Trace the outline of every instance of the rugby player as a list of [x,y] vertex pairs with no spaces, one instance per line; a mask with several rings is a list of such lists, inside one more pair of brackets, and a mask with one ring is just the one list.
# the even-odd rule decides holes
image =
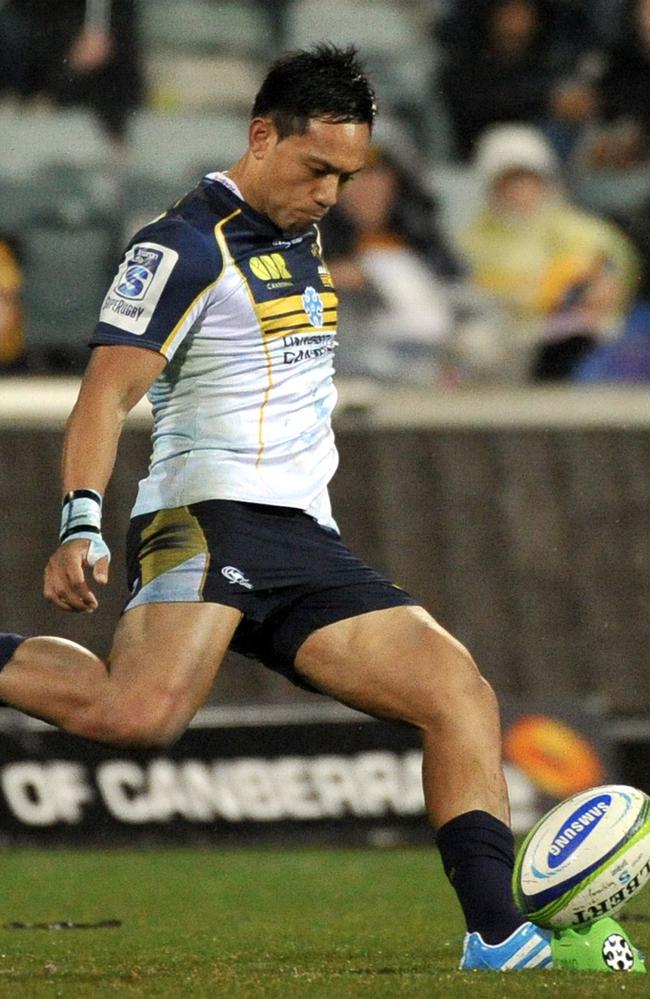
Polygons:
[[375,114],[374,93],[353,50],[323,45],[284,57],[272,66],[254,102],[247,150],[228,172],[214,174],[133,237],[104,302],[92,342],[94,350],[67,426],[62,460],[63,492],[60,544],[45,569],[45,597],[64,611],[93,612],[97,607],[96,585],[108,582],[109,552],[101,534],[102,499],[112,472],[122,425],[130,409],[148,392],[154,413],[153,452],[148,476],[140,483],[128,535],[129,597],[107,662],[68,640],[0,634],[0,699],[79,736],[118,746],[160,746],[177,739],[210,692],[222,658],[229,647],[257,657],[270,668],[368,714],[409,722],[423,734],[423,792],[447,873],[456,891],[468,925],[460,967],[508,969],[549,966],[549,940],[517,912],[510,889],[514,847],[501,762],[499,713],[495,696],[465,648],[408,595],[351,554],[340,538],[326,491],[337,461],[330,419],[336,396],[332,382],[337,300],[319,245],[318,224],[347,182],[360,183]]

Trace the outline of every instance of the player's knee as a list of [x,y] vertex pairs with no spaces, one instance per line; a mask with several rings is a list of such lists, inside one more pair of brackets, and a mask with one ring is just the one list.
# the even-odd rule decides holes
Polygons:
[[163,696],[146,700],[140,699],[136,701],[130,698],[113,698],[110,703],[98,703],[79,717],[71,727],[75,733],[91,740],[124,747],[159,748],[168,746],[179,738],[185,727],[185,718],[181,719],[173,699]]
[[113,728],[112,743],[124,746],[147,748],[164,748],[175,742],[184,731],[185,725],[179,724],[174,712],[161,709],[150,709],[144,712],[130,712],[117,719]]
[[424,726],[439,720],[441,715],[449,715],[455,718],[464,717],[470,718],[477,712],[481,713],[498,711],[496,696],[490,684],[481,674],[476,663],[467,648],[450,636],[445,636],[441,652],[440,634],[432,632],[427,641],[428,649],[427,692],[421,703]]

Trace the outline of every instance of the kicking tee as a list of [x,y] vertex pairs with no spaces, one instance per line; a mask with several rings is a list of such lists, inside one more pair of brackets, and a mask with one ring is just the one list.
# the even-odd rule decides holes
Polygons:
[[325,526],[335,527],[326,487],[338,464],[330,417],[336,400],[332,363],[336,332],[336,297],[322,256],[315,226],[297,235],[287,234],[249,206],[227,175],[211,174],[171,209],[138,232],[132,240],[103,303],[91,345],[129,344],[160,352],[169,362],[148,393],[153,411],[153,447],[148,476],[140,482],[133,515],[217,498],[301,508]]

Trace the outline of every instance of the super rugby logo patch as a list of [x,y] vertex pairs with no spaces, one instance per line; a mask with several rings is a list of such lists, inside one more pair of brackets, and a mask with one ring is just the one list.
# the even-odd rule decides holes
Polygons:
[[100,321],[137,336],[144,334],[179,256],[175,250],[155,243],[142,243],[135,245],[128,250],[101,308]]
[[117,295],[126,299],[135,300],[141,300],[144,296],[154,277],[163,258],[161,251],[138,246],[134,248],[134,252],[128,261],[124,277],[116,289]]

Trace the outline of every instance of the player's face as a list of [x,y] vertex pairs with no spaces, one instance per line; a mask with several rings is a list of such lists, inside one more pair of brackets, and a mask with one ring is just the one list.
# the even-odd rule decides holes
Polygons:
[[258,119],[257,147],[252,146],[258,165],[257,199],[259,208],[286,232],[300,232],[319,220],[336,202],[341,189],[364,165],[370,141],[370,131],[366,123],[334,123],[316,119],[311,120],[308,130],[303,134],[294,134],[280,140],[272,123],[265,119]]

